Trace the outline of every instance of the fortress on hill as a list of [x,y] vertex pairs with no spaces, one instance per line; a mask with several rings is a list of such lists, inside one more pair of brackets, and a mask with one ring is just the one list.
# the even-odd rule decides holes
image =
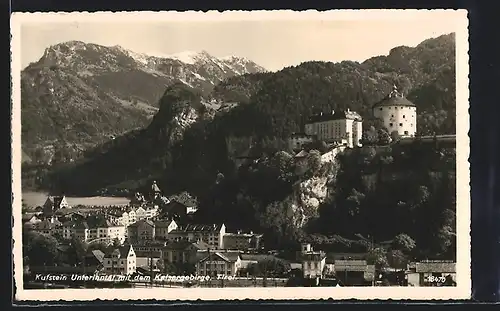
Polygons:
[[[306,144],[318,140],[323,141],[329,144],[340,145],[351,148],[356,147],[360,147],[363,130],[363,119],[358,113],[347,108],[345,111],[331,111],[331,113],[322,113],[309,117],[304,127],[304,133],[293,133],[289,139],[289,145],[292,150],[297,150],[302,148]],[[398,90],[395,85],[392,91],[380,101],[373,105],[372,110],[373,116],[381,120],[384,126],[389,133],[397,132],[402,137],[414,137],[416,133],[417,123],[417,110],[415,105],[403,96]]]

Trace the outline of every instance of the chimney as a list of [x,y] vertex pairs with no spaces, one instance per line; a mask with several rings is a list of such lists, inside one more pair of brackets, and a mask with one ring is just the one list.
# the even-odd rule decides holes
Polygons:
[[347,108],[347,112],[350,112],[350,108]]
[[333,116],[335,114],[335,110],[332,110],[331,113]]
[[323,112],[320,112],[320,116],[324,115],[323,114]]

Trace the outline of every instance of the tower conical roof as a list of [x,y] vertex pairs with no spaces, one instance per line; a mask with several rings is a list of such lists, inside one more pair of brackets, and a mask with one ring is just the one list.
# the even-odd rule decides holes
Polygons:
[[392,91],[385,97],[380,101],[375,104],[374,104],[372,108],[374,108],[386,106],[398,106],[415,107],[416,105],[404,97],[402,93],[399,92],[396,85],[394,85]]

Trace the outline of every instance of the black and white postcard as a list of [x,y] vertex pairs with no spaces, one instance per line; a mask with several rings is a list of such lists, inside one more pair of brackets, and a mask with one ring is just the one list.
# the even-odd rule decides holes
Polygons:
[[466,10],[386,10],[278,11],[176,12],[16,13],[12,14],[12,136],[14,272],[16,299],[24,301],[120,300],[317,299],[469,299],[471,294],[470,251],[468,23]]

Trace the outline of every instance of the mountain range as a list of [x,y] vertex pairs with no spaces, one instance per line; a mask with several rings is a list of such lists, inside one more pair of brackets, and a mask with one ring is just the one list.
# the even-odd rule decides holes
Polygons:
[[152,117],[158,110],[158,102],[166,88],[174,83],[179,82],[196,89],[206,96],[222,81],[233,76],[251,73],[265,72],[264,68],[247,59],[234,56],[222,58],[216,58],[205,51],[197,52],[184,52],[172,55],[154,56],[136,53],[119,46],[110,47],[76,41],[70,41],[48,47],[38,61],[27,66],[21,73],[22,145],[27,160],[50,163],[57,152],[69,152],[76,156],[84,150],[136,128],[141,128],[149,123]]
[[[49,48],[38,63],[30,65],[23,73],[23,85],[32,85],[22,93],[27,98],[23,106],[23,148],[35,168],[25,165],[23,180],[25,187],[39,187],[69,194],[87,195],[118,190],[128,192],[156,179],[168,192],[189,191],[197,196],[213,183],[218,173],[234,174],[234,156],[252,153],[259,155],[288,148],[286,138],[290,133],[302,130],[305,119],[313,113],[349,108],[360,113],[364,120],[364,131],[377,124],[371,116],[371,106],[384,97],[396,83],[407,98],[416,104],[418,111],[418,133],[425,135],[455,133],[455,34],[450,34],[426,40],[415,47],[397,46],[385,56],[375,56],[363,62],[344,61],[339,63],[310,61],[275,72],[267,72],[250,61],[233,59],[231,63],[245,63],[246,72],[240,67],[223,76],[218,64],[228,61],[209,58],[207,53],[178,55],[168,59],[162,59],[134,56],[118,47],[108,48],[72,42],[69,46],[82,51],[73,56],[80,61],[67,61],[67,44]],[[50,167],[34,165],[41,157],[31,151],[33,145],[46,146],[52,144],[54,150]],[[156,110],[152,118],[145,111],[113,98],[139,97],[141,106]],[[44,91],[48,92],[56,80],[58,89],[67,96],[66,102],[51,94],[39,95]],[[192,70],[188,76],[185,68],[202,68],[195,73],[212,82],[206,87]],[[172,78],[166,73],[181,72],[165,68],[182,68],[183,74]],[[78,154],[72,146],[81,146],[83,141],[89,144]],[[146,68],[158,68],[154,73],[148,73]],[[144,86],[135,90],[136,83]],[[105,135],[116,135],[106,140]]]

